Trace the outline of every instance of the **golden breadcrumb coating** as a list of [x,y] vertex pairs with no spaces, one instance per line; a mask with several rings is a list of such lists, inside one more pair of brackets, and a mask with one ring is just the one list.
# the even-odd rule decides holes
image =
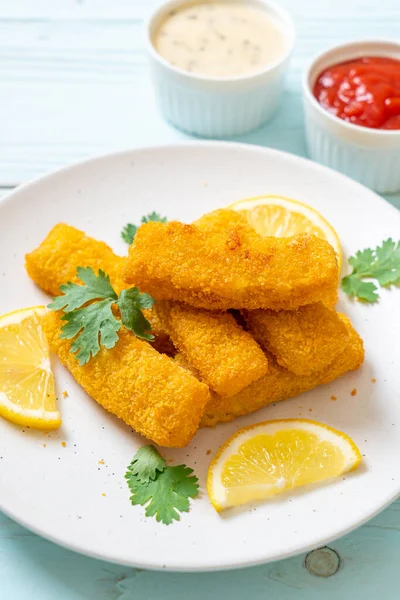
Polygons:
[[160,446],[171,447],[182,447],[188,444],[197,430],[210,394],[208,387],[197,379],[166,355],[158,353],[150,344],[137,338],[125,328],[121,328],[117,344],[111,349],[102,348],[99,353],[82,367],[70,351],[71,340],[60,339],[60,327],[63,323],[56,312],[48,312],[43,321],[43,326],[51,348],[69,370],[75,379],[93,399],[107,410],[120,418],[135,430]]
[[198,370],[193,367],[193,365],[189,363],[185,357],[180,352],[176,352],[176,353],[173,358],[174,362],[183,368],[187,370],[195,377],[202,382],[202,378]]
[[310,305],[300,307],[294,311],[277,311],[265,310],[249,311],[245,315],[249,332],[252,334],[261,347],[273,354],[278,364],[284,367],[296,375],[311,375],[323,371],[345,348],[349,338],[348,330],[336,312],[320,302]]
[[[228,229],[238,225],[243,225],[249,240],[260,238],[260,236],[248,222],[245,215],[229,209],[220,209],[204,215],[193,223],[205,231],[213,230],[222,233],[226,232]],[[337,292],[338,284],[338,279],[336,282],[332,282],[332,285],[327,287],[326,294],[319,299],[328,306],[333,308],[337,301],[338,296]],[[339,277],[339,270],[336,275]]]
[[[349,339],[345,348],[326,369],[319,373],[311,375],[296,375],[277,365],[271,356],[269,358],[269,371],[264,377],[252,384],[236,396],[229,398],[222,398],[213,393],[202,420],[202,426],[213,426],[220,422],[226,422],[231,421],[237,417],[247,414],[273,403],[294,397],[315,387],[332,381],[348,372],[360,367],[364,358],[364,352],[362,339],[353,328],[348,318],[343,315],[339,315],[348,330]],[[178,364],[184,364],[182,361],[177,360]]]
[[155,303],[154,309],[160,319],[166,327],[175,347],[201,374],[203,381],[219,395],[225,397],[233,396],[256,380],[265,375],[268,369],[268,364],[266,356],[250,334],[244,331],[229,313],[213,312],[195,308],[181,303],[160,301]]
[[[80,283],[76,273],[78,266],[90,267],[97,273],[99,268],[109,275],[111,283],[118,294],[128,285],[122,280],[122,270],[127,259],[116,255],[106,243],[87,236],[84,232],[63,223],[58,223],[49,233],[39,246],[26,256],[26,269],[31,279],[47,293],[53,296],[60,295],[60,285],[70,282]],[[151,324],[155,339],[154,346],[161,352],[173,352],[169,338],[154,312],[149,310],[143,312]]]
[[60,294],[59,286],[70,281],[75,283],[79,281],[76,272],[78,266],[90,267],[97,273],[100,268],[109,275],[112,284],[118,293],[127,286],[122,279],[121,274],[126,259],[116,255],[106,243],[97,240],[88,236],[82,231],[63,223],[58,223],[49,233],[39,246],[26,256],[26,268],[29,275],[46,293],[54,296]]
[[250,235],[256,233],[253,227],[250,226],[246,218],[243,214],[227,208],[228,209],[219,209],[205,214],[193,223],[195,225],[206,231],[209,230],[217,231],[221,233],[226,233],[226,230],[238,225],[242,225],[247,226],[247,231],[249,231]]
[[124,271],[125,282],[134,282],[144,292],[148,292],[157,300],[178,300],[199,308],[226,310],[232,308],[253,310],[259,308],[284,309],[289,310],[337,295],[338,268],[335,252],[328,242],[309,234],[298,235],[291,238],[262,238],[248,224],[240,223],[223,230],[203,229],[195,225],[187,225],[177,222],[162,223],[150,222],[141,226],[135,236]]

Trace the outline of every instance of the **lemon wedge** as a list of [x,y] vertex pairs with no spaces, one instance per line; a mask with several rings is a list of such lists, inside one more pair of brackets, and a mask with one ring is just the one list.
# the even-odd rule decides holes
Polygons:
[[56,402],[53,376],[50,365],[49,346],[41,326],[41,320],[47,309],[43,306],[39,306],[15,311],[0,317],[0,415],[13,423],[38,429],[57,429],[61,424],[60,414],[56,407]]
[[302,419],[289,419],[265,422],[241,429],[220,448],[208,469],[207,488],[211,503],[218,512],[227,508],[273,497],[283,492],[314,483],[337,477],[356,468],[361,460],[361,455],[355,443],[345,434],[318,422]]
[[342,261],[342,253],[338,234],[326,219],[317,211],[311,207],[299,201],[279,196],[268,195],[238,201],[228,207],[245,215],[248,221],[259,234],[263,236],[288,237],[301,233],[312,233],[328,241],[335,250],[338,256],[339,268]]

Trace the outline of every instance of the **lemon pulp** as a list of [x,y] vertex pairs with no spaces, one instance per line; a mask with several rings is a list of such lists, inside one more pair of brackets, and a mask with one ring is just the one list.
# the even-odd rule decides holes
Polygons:
[[51,369],[48,343],[41,327],[41,319],[46,311],[45,307],[34,307],[17,311],[0,317],[0,415],[17,424],[43,429],[58,428],[61,423],[60,415],[56,408],[56,402],[53,375]]
[[207,485],[211,501],[217,510],[271,497],[288,490],[333,478],[355,468],[361,460],[360,452],[352,440],[343,433],[319,423],[302,419],[292,420],[288,419],[283,421],[270,421],[241,430],[223,445],[210,465]]

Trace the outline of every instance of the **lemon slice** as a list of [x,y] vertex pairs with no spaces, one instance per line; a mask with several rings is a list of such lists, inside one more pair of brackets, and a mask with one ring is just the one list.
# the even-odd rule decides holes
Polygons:
[[48,343],[41,326],[41,320],[47,309],[43,306],[39,306],[15,311],[0,317],[0,415],[17,424],[34,428],[47,430],[58,428],[61,424],[60,413],[56,409],[56,404],[53,375],[51,370]]
[[267,499],[288,490],[333,478],[355,469],[361,461],[361,455],[355,443],[345,434],[318,422],[302,419],[288,419],[265,422],[241,429],[220,448],[209,468],[207,482],[207,489],[212,504],[217,511],[258,500]]
[[269,195],[241,200],[228,207],[245,215],[248,221],[261,236],[287,237],[301,233],[312,233],[328,241],[333,247],[338,255],[339,267],[341,266],[342,254],[339,237],[334,229],[326,219],[317,211],[311,207],[296,200],[278,196]]

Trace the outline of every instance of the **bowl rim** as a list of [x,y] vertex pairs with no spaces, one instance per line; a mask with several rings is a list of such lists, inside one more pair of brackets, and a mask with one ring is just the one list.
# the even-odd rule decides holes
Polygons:
[[[303,97],[310,103],[320,116],[328,121],[333,125],[340,126],[350,132],[356,132],[365,136],[400,137],[400,129],[388,130],[375,128],[371,128],[360,125],[354,124],[344,120],[329,112],[320,105],[313,93],[310,80],[313,71],[318,63],[332,56],[331,66],[352,60],[352,50],[354,59],[363,56],[380,56],[379,51],[375,50],[377,46],[381,45],[383,53],[383,57],[388,56],[391,47],[396,47],[400,57],[400,43],[396,40],[388,39],[373,38],[365,39],[355,40],[332,46],[314,56],[304,69],[302,79]],[[335,59],[334,54],[343,52],[349,51],[348,58]],[[368,45],[371,45],[371,52],[368,51]]]
[[272,71],[286,62],[289,58],[293,50],[296,39],[296,33],[293,19],[287,10],[273,1],[267,0],[221,0],[225,3],[230,4],[250,4],[270,9],[273,15],[277,17],[282,26],[284,34],[288,42],[287,47],[281,57],[273,63],[258,71],[245,75],[239,75],[226,77],[210,76],[192,73],[173,65],[160,55],[154,46],[152,38],[152,29],[156,20],[173,8],[181,7],[205,3],[210,0],[169,0],[158,4],[145,21],[145,31],[147,50],[151,57],[164,67],[178,75],[193,81],[206,82],[210,82],[222,85],[226,83],[239,82],[246,82],[254,80]]

